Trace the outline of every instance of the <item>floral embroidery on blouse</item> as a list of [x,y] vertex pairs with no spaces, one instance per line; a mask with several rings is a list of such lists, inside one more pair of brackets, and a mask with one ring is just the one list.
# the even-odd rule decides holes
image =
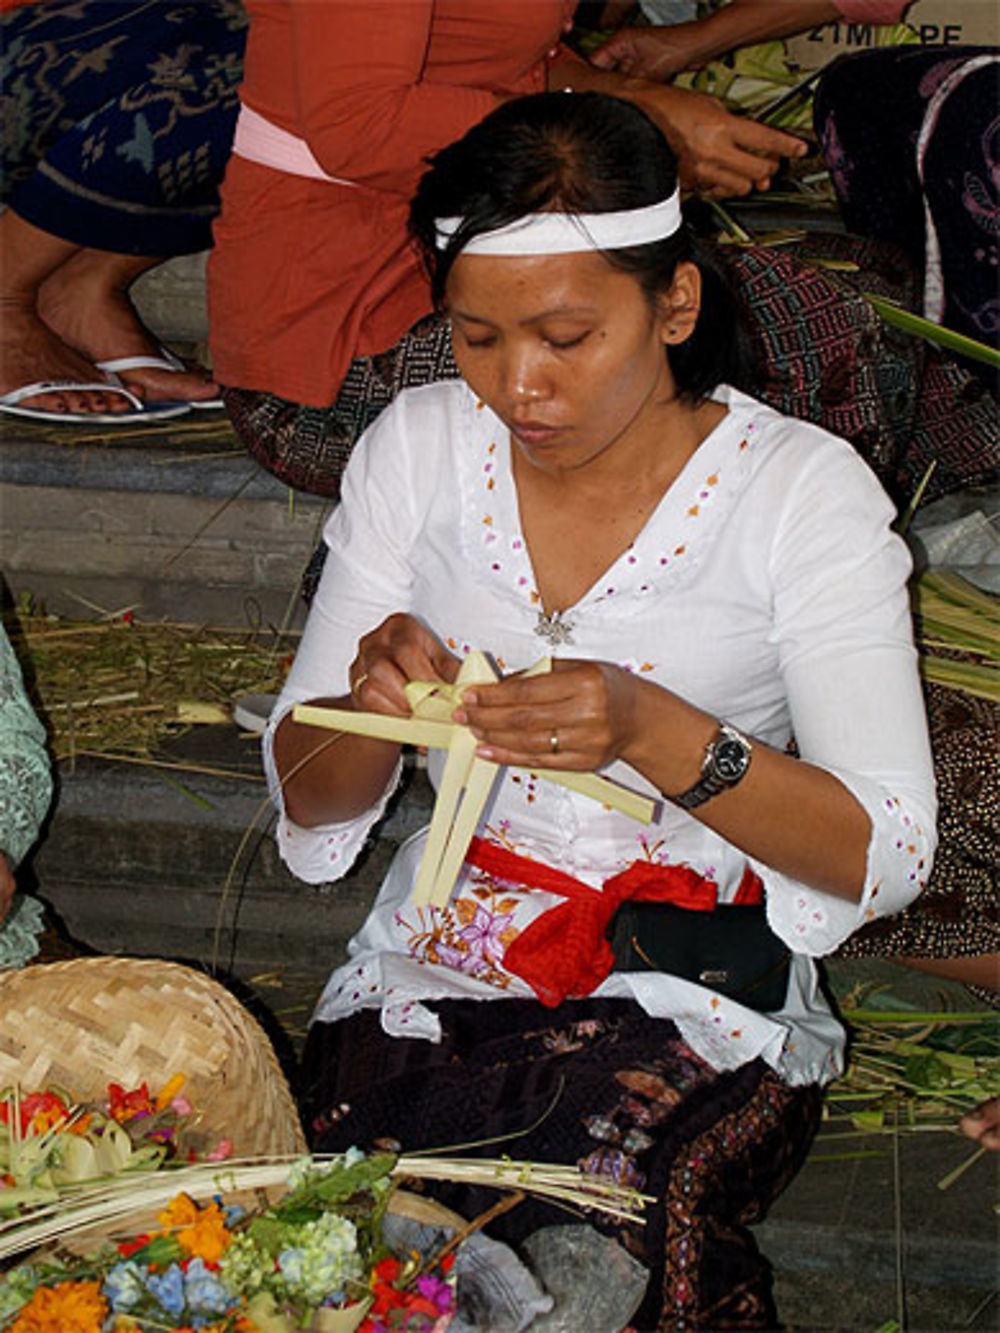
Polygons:
[[408,922],[400,911],[396,915],[396,922],[409,936],[406,946],[411,957],[450,968],[501,988],[508,988],[512,978],[501,969],[504,952],[520,933],[513,925],[515,912],[525,894],[479,873],[475,882],[469,885],[443,909],[418,907],[416,924]]
[[910,858],[912,866],[907,875],[909,882],[923,885],[927,879],[926,846],[926,838],[922,827],[895,796],[885,798],[884,807],[889,815],[900,823],[901,828],[892,844],[893,849],[898,855]]
[[533,804],[537,796],[538,778],[537,773],[527,770],[509,770],[509,779],[516,790],[522,794],[526,803]]
[[[686,494],[669,492],[660,503],[668,503],[675,512],[675,524],[697,523],[698,538],[693,546],[679,527],[675,530],[682,539],[666,550],[650,545],[648,526],[608,569],[607,581],[595,586],[581,601],[581,607],[624,595],[645,597],[663,586],[664,578],[688,580],[694,571],[727,509],[727,501],[738,493],[748,451],[752,444],[755,425],[751,420],[740,435],[722,443],[723,457],[739,463],[727,469],[715,456],[711,469],[694,484],[682,477]],[[488,504],[480,519],[480,537],[487,556],[487,571],[493,579],[497,576],[533,609],[541,603],[517,513],[516,497],[509,494],[510,482],[497,471],[499,444],[494,428],[482,438],[478,464],[479,482],[472,481]],[[718,456],[718,443],[710,451]]]

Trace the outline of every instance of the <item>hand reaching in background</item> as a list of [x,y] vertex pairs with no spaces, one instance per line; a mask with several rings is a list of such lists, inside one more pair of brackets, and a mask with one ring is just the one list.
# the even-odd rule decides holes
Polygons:
[[959,1126],[963,1134],[977,1143],[982,1147],[996,1151],[1000,1150],[1000,1097],[994,1097],[984,1102],[960,1119]]

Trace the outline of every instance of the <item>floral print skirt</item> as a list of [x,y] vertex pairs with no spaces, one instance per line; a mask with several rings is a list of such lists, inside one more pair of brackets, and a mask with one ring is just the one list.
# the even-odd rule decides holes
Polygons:
[[[749,1230],[801,1167],[818,1123],[821,1097],[818,1087],[789,1088],[760,1059],[731,1073],[717,1073],[686,1046],[672,1022],[648,1017],[630,1000],[578,1000],[548,1010],[533,1000],[444,1001],[435,1006],[445,1035],[441,1044],[387,1037],[374,1010],[361,1010],[340,1023],[312,1025],[304,1057],[303,1106],[314,1151],[341,1151],[352,1145],[409,1151],[446,1145],[457,1153],[579,1164],[585,1171],[635,1185],[658,1200],[647,1208],[643,1225],[594,1221],[642,1262],[651,1274],[646,1296],[631,1321],[637,1329],[777,1328],[768,1267]],[[491,1225],[490,1234],[514,1244],[544,1225],[566,1225],[565,1211],[528,1199]],[[433,1192],[450,1207],[471,1219],[496,1202],[495,1191],[436,1185]],[[492,1139],[486,1147],[463,1147]]]

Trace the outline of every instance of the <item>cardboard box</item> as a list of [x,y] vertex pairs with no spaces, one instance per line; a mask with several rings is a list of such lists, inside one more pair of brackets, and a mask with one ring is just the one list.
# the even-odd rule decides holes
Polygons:
[[[971,45],[980,46],[1000,46],[1000,4],[995,0],[915,0],[907,13],[906,22],[923,44],[947,46]],[[802,70],[812,70],[826,64],[836,56],[878,45],[878,28],[868,24],[850,23],[844,20],[823,25],[786,41],[789,55]]]

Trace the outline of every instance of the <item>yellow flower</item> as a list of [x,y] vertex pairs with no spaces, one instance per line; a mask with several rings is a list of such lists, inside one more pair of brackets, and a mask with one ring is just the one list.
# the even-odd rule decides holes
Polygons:
[[101,1295],[98,1281],[62,1282],[53,1287],[38,1287],[28,1304],[23,1307],[10,1329],[10,1333],[99,1333],[108,1312],[108,1304]]
[[188,1195],[181,1193],[157,1217],[166,1230],[176,1233],[179,1242],[189,1255],[199,1257],[208,1262],[217,1262],[229,1246],[231,1235],[225,1225],[224,1215],[218,1204],[213,1201],[201,1209]]
[[180,1091],[186,1081],[186,1075],[182,1073],[175,1073],[161,1089],[156,1098],[155,1106],[157,1111],[165,1109]]

